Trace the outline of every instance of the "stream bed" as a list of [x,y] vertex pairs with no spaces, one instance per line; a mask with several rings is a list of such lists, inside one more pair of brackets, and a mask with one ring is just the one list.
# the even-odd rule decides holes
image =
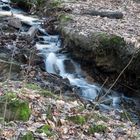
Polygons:
[[[43,19],[39,19],[39,18],[35,16],[31,16],[21,10],[11,8],[8,4],[2,3],[0,3],[1,8],[0,12],[0,16],[11,16],[11,14],[15,17],[20,19],[24,24],[24,25],[28,25],[28,27],[22,26],[20,30],[22,30],[19,32],[25,32],[29,28],[33,26],[35,26],[41,33],[41,35],[35,38],[36,42],[35,46],[38,51],[38,55],[40,55],[44,58],[45,68],[47,72],[61,76],[64,79],[68,79],[70,83],[74,88],[78,89],[77,92],[78,96],[86,100],[93,101],[98,97],[100,96],[104,96],[105,93],[106,95],[107,89],[102,87],[100,84],[94,83],[91,82],[86,79],[86,75],[79,64],[70,58],[69,53],[69,52],[62,51],[63,47],[61,44],[61,40],[59,35],[49,35],[42,27],[42,23]],[[122,93],[111,90],[106,96],[102,98],[100,105],[100,109],[104,111],[113,110],[111,109],[122,110],[127,110],[132,116],[133,120],[137,121],[139,118],[138,111],[139,113],[139,101],[140,100],[135,97],[131,98],[126,96]],[[9,6],[11,10],[3,10],[2,6]]]

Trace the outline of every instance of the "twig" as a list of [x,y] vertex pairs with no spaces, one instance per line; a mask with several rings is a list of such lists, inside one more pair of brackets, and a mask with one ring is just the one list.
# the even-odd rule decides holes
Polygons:
[[104,95],[100,97],[97,103],[96,102],[94,109],[98,103],[99,104],[100,104],[102,100],[111,90],[117,82],[126,69],[127,69],[132,62],[136,54],[137,53],[138,53],[140,49],[136,50],[136,51],[132,56],[130,60],[126,66],[125,66],[116,79],[109,89],[108,89]]

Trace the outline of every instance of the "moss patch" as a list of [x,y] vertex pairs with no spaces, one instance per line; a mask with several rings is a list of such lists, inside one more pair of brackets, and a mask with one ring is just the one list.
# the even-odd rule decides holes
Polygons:
[[39,85],[30,83],[31,84],[26,84],[25,87],[29,89],[36,90],[40,90],[41,89]]
[[88,132],[89,134],[100,133],[105,133],[107,129],[108,128],[104,125],[101,124],[97,125],[93,125],[89,127]]
[[35,139],[32,132],[29,131],[27,134],[21,137],[21,140],[35,140]]
[[77,115],[73,116],[70,116],[66,118],[71,121],[72,121],[72,122],[77,124],[82,125],[86,123],[86,117],[85,117],[81,115]]
[[17,98],[16,95],[17,94],[12,93],[8,93],[8,94],[2,97],[1,97],[0,101],[0,105],[2,109],[0,111],[0,117],[3,117],[5,113],[5,118],[3,118],[7,121],[18,120],[27,121],[29,118],[31,112],[29,107],[29,103],[27,101],[23,101],[23,100]]
[[49,7],[52,8],[56,8],[60,7],[61,3],[61,0],[52,0],[50,3]]
[[58,18],[58,19],[62,25],[63,24],[66,23],[72,20],[72,19],[69,15],[65,14],[60,14]]
[[118,36],[114,35],[109,35],[106,33],[102,33],[104,32],[98,33],[99,32],[95,33],[90,37],[94,40],[93,41],[94,44],[93,47],[94,45],[98,47],[98,46],[102,48],[103,47],[116,47],[125,46],[125,42],[124,39]]
[[51,137],[53,134],[52,130],[50,125],[47,124],[43,126],[42,127],[37,129],[37,132],[41,133],[45,133],[48,137]]

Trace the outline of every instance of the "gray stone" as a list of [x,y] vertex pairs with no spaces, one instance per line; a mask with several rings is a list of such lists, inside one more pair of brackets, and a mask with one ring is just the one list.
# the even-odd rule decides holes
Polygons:
[[18,29],[20,29],[22,25],[21,22],[21,20],[17,18],[12,18],[14,17],[8,19],[8,25]]

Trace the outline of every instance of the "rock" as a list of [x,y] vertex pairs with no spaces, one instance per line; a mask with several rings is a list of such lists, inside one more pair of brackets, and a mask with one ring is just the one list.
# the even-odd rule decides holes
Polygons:
[[38,31],[38,28],[34,26],[30,27],[28,31],[23,33],[22,32],[21,38],[22,38],[28,41],[29,42],[33,41],[35,36]]
[[64,60],[64,64],[66,72],[69,73],[74,73],[75,72],[75,68],[74,65],[71,60]]
[[4,3],[11,3],[11,1],[9,0],[0,0]]
[[5,11],[10,11],[11,9],[9,5],[3,5],[2,4],[1,9]]
[[29,11],[31,8],[32,4],[27,0],[11,0],[11,3],[15,3],[18,7],[26,11]]
[[38,78],[38,84],[43,88],[47,88],[48,90],[53,92],[57,94],[63,94],[61,93],[66,94],[73,96],[74,95],[75,97],[75,92],[73,92],[73,88],[70,83],[68,79],[63,79],[63,78],[59,76],[54,74],[50,74],[46,72],[42,73],[42,75],[36,75],[36,81]]
[[0,47],[0,72],[1,70],[0,77],[0,81],[6,80],[9,76],[10,65],[12,64],[11,72],[10,77],[12,79],[17,79],[19,77],[21,69],[20,65],[17,61],[13,59],[13,61],[11,61],[11,57],[12,53],[10,52],[13,50],[10,50],[5,47]]
[[21,22],[21,20],[17,18],[9,18],[8,21],[8,25],[13,27],[17,29],[20,29],[22,25]]

